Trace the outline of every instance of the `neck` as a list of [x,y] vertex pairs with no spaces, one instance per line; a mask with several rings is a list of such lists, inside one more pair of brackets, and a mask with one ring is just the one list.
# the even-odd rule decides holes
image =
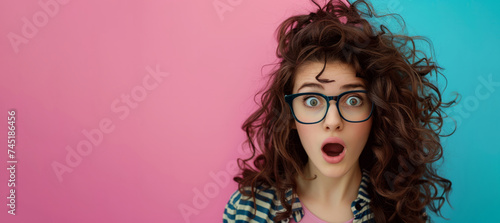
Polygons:
[[[303,197],[307,199],[313,199],[321,203],[333,205],[349,204],[356,199],[362,175],[359,165],[356,165],[345,174],[338,177],[329,177],[322,174],[308,163],[305,168],[304,175],[308,178],[306,179],[299,176],[297,181],[298,183],[298,189],[299,197]],[[313,179],[315,175],[317,177]]]

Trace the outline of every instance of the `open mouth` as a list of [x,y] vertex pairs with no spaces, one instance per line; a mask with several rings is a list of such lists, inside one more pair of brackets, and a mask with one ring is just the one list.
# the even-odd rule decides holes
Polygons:
[[329,143],[325,145],[324,145],[322,149],[322,150],[326,155],[330,157],[334,157],[340,155],[343,151],[344,150],[344,146],[340,144],[336,143]]

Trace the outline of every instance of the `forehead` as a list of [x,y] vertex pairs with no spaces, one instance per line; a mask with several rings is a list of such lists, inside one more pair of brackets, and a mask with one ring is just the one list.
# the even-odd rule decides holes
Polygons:
[[315,77],[320,73],[324,66],[324,63],[320,62],[306,62],[298,67],[295,74],[293,91],[297,92],[298,88],[300,88],[302,84],[307,83],[317,83],[324,86],[326,89],[339,88],[339,86],[346,84],[351,84],[358,83],[364,85],[363,79],[356,76],[356,71],[351,65],[339,62],[331,62],[327,63],[324,72],[317,78],[328,80],[329,83],[320,83]]

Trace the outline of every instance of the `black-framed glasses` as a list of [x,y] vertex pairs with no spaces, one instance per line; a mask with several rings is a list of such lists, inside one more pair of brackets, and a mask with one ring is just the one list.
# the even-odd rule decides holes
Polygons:
[[365,90],[354,90],[348,91],[342,93],[337,96],[327,96],[323,94],[310,92],[285,95],[285,101],[288,103],[294,117],[299,123],[306,124],[315,124],[320,122],[325,118],[330,106],[330,100],[335,100],[337,109],[341,117],[346,121],[354,123],[364,122],[371,117],[373,110],[373,104],[370,99],[369,99]]

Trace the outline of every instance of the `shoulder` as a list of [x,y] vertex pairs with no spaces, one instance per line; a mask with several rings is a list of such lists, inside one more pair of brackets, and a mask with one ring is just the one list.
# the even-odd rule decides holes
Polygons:
[[[276,189],[272,187],[267,189],[255,189],[255,197],[251,197],[243,194],[238,190],[233,193],[226,205],[223,217],[223,222],[271,222],[277,212],[284,209],[278,199]],[[248,187],[243,189],[250,194],[251,188]]]

